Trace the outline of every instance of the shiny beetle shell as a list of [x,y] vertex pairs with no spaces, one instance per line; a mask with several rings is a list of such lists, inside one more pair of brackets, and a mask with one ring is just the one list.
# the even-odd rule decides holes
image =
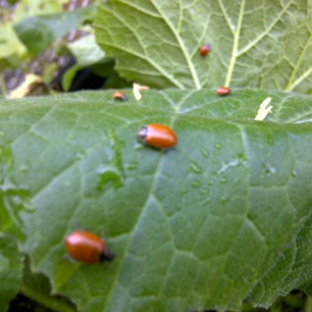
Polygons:
[[211,48],[210,44],[206,44],[201,47],[200,48],[199,52],[201,56],[205,56],[209,54],[211,50]]
[[158,148],[161,149],[167,149],[171,148],[175,146],[177,142],[177,137],[175,133],[170,127],[159,124],[151,124],[144,126],[140,129],[138,133],[138,140],[152,147]]
[[128,100],[127,99],[127,97],[123,92],[119,91],[118,92],[114,92],[113,97],[115,100],[124,101]]
[[104,241],[99,237],[87,231],[79,230],[74,232],[67,236],[65,244],[68,253],[72,258],[76,260],[84,263],[91,264],[98,263],[105,260],[111,261],[114,257],[114,254],[110,252]]
[[230,94],[231,92],[230,88],[226,87],[222,86],[224,87],[220,87],[216,89],[216,94],[221,96],[225,96]]

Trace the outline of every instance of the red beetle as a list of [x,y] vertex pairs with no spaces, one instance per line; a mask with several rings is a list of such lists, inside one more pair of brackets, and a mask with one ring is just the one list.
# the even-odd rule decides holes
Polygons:
[[199,52],[201,56],[205,56],[209,54],[211,50],[211,46],[210,44],[206,44],[201,47],[200,48]]
[[161,149],[167,149],[172,147],[176,145],[177,141],[177,137],[175,133],[170,127],[159,124],[151,124],[144,126],[139,130],[138,135],[138,140],[152,147],[153,147]]
[[230,88],[226,87],[222,86],[224,87],[220,87],[216,89],[216,94],[221,96],[225,96],[230,94],[231,92]]
[[123,92],[119,91],[118,92],[114,92],[113,97],[115,100],[124,101],[128,100],[127,99],[127,97]]
[[90,264],[98,263],[104,261],[112,261],[115,256],[109,249],[101,238],[87,231],[82,230],[78,230],[67,236],[66,241],[66,248],[69,255],[74,259],[78,261]]

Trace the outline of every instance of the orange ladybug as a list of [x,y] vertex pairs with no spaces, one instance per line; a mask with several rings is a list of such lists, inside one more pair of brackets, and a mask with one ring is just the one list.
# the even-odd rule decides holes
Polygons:
[[119,91],[118,92],[114,92],[113,97],[115,100],[124,101],[128,100],[127,99],[127,97],[123,92]]
[[174,131],[169,127],[164,125],[158,124],[151,124],[144,126],[139,130],[138,135],[138,140],[152,147],[158,148],[161,149],[166,149],[174,147],[177,143],[177,137]]
[[216,94],[221,96],[225,96],[230,94],[231,92],[230,88],[226,87],[222,86],[224,87],[220,87],[216,89]]
[[81,262],[89,264],[93,264],[98,263],[104,261],[112,261],[115,256],[109,249],[106,245],[104,241],[99,237],[90,232],[82,230],[78,230],[67,236],[65,244],[68,254],[74,259]]
[[210,44],[206,44],[201,47],[200,48],[199,52],[201,56],[205,56],[209,54],[211,50],[211,46]]

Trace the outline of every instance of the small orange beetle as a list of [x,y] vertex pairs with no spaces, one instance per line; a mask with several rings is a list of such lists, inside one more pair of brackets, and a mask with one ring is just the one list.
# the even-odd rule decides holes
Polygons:
[[123,92],[119,91],[118,92],[114,92],[113,97],[115,100],[123,101],[127,100],[127,97]]
[[138,139],[142,142],[152,147],[158,148],[161,149],[166,149],[171,148],[176,145],[177,141],[177,137],[175,133],[170,127],[159,124],[150,124],[141,128],[138,133]]
[[68,254],[75,260],[89,264],[92,264],[104,261],[112,261],[115,256],[109,249],[101,238],[87,231],[78,230],[67,236],[65,244]]
[[206,44],[201,47],[200,48],[199,52],[201,56],[205,56],[209,54],[211,50],[211,46],[210,44]]
[[230,94],[231,92],[231,90],[227,87],[220,87],[216,89],[216,94],[221,96],[225,96]]

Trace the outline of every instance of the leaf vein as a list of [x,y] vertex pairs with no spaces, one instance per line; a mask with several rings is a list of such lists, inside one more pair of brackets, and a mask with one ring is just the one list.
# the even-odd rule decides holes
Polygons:
[[[175,37],[180,47],[185,58],[193,79],[194,84],[196,88],[196,89],[200,89],[201,87],[197,73],[190,57],[187,52],[186,47],[182,39],[179,34],[164,14],[162,10],[160,10],[155,2],[155,0],[151,0],[151,2],[167,24],[169,28]],[[181,88],[184,89],[184,88],[185,87]]]
[[287,3],[287,4],[283,9],[277,16],[265,31],[244,47],[242,49],[238,50],[236,56],[237,58],[246,53],[267,35],[268,35],[275,25],[280,21],[282,16],[287,12],[288,8],[293,2],[293,0],[292,0]]

